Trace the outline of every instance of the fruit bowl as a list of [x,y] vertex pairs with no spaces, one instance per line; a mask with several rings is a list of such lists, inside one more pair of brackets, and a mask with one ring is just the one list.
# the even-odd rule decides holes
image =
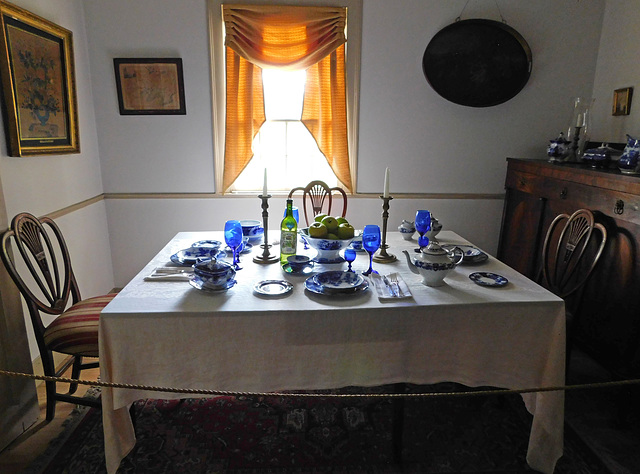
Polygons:
[[317,251],[317,255],[312,260],[316,263],[341,263],[345,261],[339,254],[339,252],[349,246],[353,238],[347,239],[338,239],[316,238],[309,236],[308,228],[304,228],[299,231],[302,237],[313,249]]

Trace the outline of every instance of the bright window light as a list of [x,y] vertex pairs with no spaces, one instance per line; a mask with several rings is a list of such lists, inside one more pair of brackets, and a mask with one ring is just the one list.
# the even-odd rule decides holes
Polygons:
[[253,142],[254,157],[234,183],[233,190],[238,192],[262,190],[264,168],[268,168],[268,183],[269,191],[289,191],[292,187],[304,186],[312,180],[322,180],[330,186],[338,186],[337,178],[319,149],[313,137],[301,121],[306,71],[285,71],[273,69],[265,69],[262,74],[263,80],[266,120]]

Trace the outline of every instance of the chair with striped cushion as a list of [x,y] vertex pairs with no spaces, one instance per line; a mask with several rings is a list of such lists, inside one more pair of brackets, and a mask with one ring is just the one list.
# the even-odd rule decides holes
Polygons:
[[[43,366],[45,376],[59,376],[72,364],[72,378],[77,379],[81,370],[98,366],[98,361],[83,362],[84,357],[98,358],[98,328],[100,312],[116,295],[110,294],[82,300],[76,279],[72,269],[70,256],[61,231],[52,219],[45,217],[39,219],[27,212],[14,216],[10,228],[3,235],[0,256],[8,272],[22,294],[28,308]],[[77,384],[71,384],[68,393],[58,393],[55,381],[45,381],[47,398],[46,419],[50,420],[54,418],[56,400],[99,407],[100,401],[71,395],[77,390]],[[53,357],[53,351],[72,356],[56,371]],[[56,318],[46,326],[42,315],[52,315]]]

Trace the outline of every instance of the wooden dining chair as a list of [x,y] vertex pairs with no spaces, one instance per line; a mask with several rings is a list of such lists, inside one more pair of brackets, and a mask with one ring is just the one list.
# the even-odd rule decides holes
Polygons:
[[[0,256],[8,272],[26,302],[43,366],[45,376],[59,376],[72,364],[72,378],[77,380],[82,370],[99,366],[97,361],[83,362],[84,357],[98,358],[98,324],[101,310],[115,297],[115,293],[90,298],[83,300],[72,268],[70,256],[61,231],[52,219],[45,217],[39,219],[28,213],[20,213],[14,217],[9,228],[2,236]],[[100,407],[100,400],[74,396],[78,384],[71,384],[67,393],[58,393],[55,381],[46,381],[46,420],[52,420],[55,414],[55,405],[57,401]],[[57,371],[54,363],[53,351],[71,356]],[[43,314],[56,316],[53,321],[45,327]]]
[[603,252],[607,239],[607,229],[601,224],[596,222],[592,212],[585,209],[579,209],[571,215],[561,214],[555,217],[547,231],[542,250],[541,284],[565,301],[567,324],[567,341],[566,354],[568,367],[572,346],[572,331],[575,324],[575,314],[579,307],[582,291],[598,262]]
[[331,214],[333,203],[333,193],[342,197],[342,211],[341,216],[345,218],[347,210],[347,194],[341,187],[330,187],[322,181],[318,180],[314,180],[304,187],[298,187],[291,189],[287,198],[291,199],[295,193],[302,192],[303,210],[307,226],[313,223],[315,216],[321,213]]

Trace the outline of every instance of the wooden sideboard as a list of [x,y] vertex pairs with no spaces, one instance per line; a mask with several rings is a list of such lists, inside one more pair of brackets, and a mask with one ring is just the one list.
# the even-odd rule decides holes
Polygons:
[[498,258],[535,281],[539,275],[541,248],[547,228],[555,216],[561,213],[571,213],[583,207],[594,212],[597,220],[607,227],[608,241],[603,255],[586,286],[581,304],[577,310],[574,343],[618,377],[640,376],[640,176],[623,175],[616,169],[594,169],[578,163],[550,163],[545,160],[530,160],[507,158],[506,195],[498,252]]

